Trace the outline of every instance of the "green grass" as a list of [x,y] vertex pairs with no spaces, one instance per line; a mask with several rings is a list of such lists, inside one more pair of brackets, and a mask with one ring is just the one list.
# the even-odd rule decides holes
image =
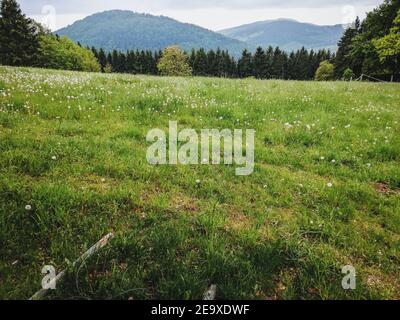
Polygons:
[[[105,75],[0,67],[0,299],[27,299],[41,287],[41,267],[50,264],[61,270],[107,233],[114,232],[115,237],[108,246],[82,265],[73,268],[49,298],[176,299],[199,299],[210,283],[218,285],[218,299],[400,299],[400,84],[234,80],[203,78],[164,78],[123,75]],[[179,120],[179,128],[256,129],[256,161],[254,174],[246,177],[235,176],[235,166],[150,166],[146,160],[146,133],[153,128],[167,128],[169,120]],[[349,292],[342,289],[342,267],[351,264],[357,270],[357,289]]]

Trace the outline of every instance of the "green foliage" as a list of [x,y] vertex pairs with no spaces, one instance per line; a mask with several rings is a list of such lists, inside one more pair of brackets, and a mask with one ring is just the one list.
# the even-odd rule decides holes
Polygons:
[[268,62],[267,57],[264,51],[261,47],[258,47],[254,55],[253,60],[253,74],[254,74],[256,78],[261,79],[266,78],[266,77],[268,73]]
[[346,69],[350,68],[355,71],[356,74],[361,74],[362,64],[351,56],[352,47],[354,38],[359,34],[360,30],[360,22],[358,17],[353,25],[346,29],[338,45],[338,49],[334,61],[334,70],[336,78],[341,78]]
[[48,68],[82,71],[100,72],[100,67],[92,51],[81,47],[66,37],[60,37],[49,34],[40,34],[40,56],[37,65]]
[[112,67],[110,63],[107,63],[104,68],[104,73],[112,73],[113,71]]
[[14,0],[2,0],[0,10],[0,64],[18,66],[30,66],[36,61],[39,48],[38,32],[41,31],[39,27],[33,20],[28,18],[22,13],[18,3]]
[[159,61],[157,66],[159,71],[161,75],[174,76],[188,76],[192,75],[192,70],[188,62],[188,58],[186,54],[177,46],[172,46],[166,48],[163,52],[162,56]]
[[399,33],[397,27],[396,17],[400,8],[400,0],[385,0],[383,4],[368,14],[366,18],[360,25],[353,28],[349,28],[345,33],[339,45],[338,53],[335,62],[335,76],[339,78],[346,68],[351,68],[358,77],[361,73],[370,74],[384,74],[391,75],[400,73],[399,44]]
[[381,38],[373,40],[373,43],[378,53],[381,63],[389,59],[396,58],[398,59],[400,56],[400,10],[399,10],[396,18],[393,22],[393,26],[391,29],[389,34]]
[[[333,55],[330,51],[322,50],[317,51],[302,49],[289,54],[277,48],[268,47],[265,52],[260,46],[254,55],[247,50],[242,53],[244,54],[237,63],[235,59],[228,51],[222,50],[211,50],[207,52],[203,49],[196,50],[192,48],[188,62],[195,76],[203,76],[240,78],[254,77],[260,79],[269,79],[274,78],[300,80],[310,80],[314,79],[315,73],[321,61],[333,59]],[[161,51],[152,52],[148,50],[147,51],[131,50],[124,52],[114,50],[106,55],[102,49],[91,48],[93,53],[102,67],[102,71],[105,72],[105,66],[109,64],[113,72],[121,73],[144,74],[159,75],[157,65],[162,54]]]
[[334,76],[334,66],[328,61],[322,61],[320,65],[316,72],[315,76],[315,80],[320,81],[326,81],[333,80]]
[[239,77],[244,78],[245,78],[249,77],[253,75],[253,60],[252,53],[245,49],[242,54],[242,56],[238,61],[238,73]]
[[50,68],[83,71],[99,71],[100,69],[98,62],[92,51],[83,48],[66,37],[59,38],[46,31],[32,20],[25,17],[16,1],[12,0],[2,0],[1,5],[0,32],[0,63],[8,65],[27,66],[36,66]]
[[355,77],[353,70],[349,68],[348,68],[344,71],[343,76],[343,80],[348,81],[349,81]]

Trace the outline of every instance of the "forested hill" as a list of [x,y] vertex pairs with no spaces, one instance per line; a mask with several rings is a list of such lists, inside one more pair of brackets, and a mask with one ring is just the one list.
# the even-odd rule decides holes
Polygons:
[[163,49],[170,45],[178,45],[182,48],[188,51],[194,48],[205,48],[206,50],[219,48],[228,50],[237,57],[246,46],[246,44],[238,40],[232,39],[220,34],[191,24],[182,23],[173,19],[166,17],[135,13],[130,11],[114,10],[100,13],[90,16],[56,32],[59,35],[65,35],[74,40],[84,45],[92,46],[109,51],[115,49],[125,51],[129,49],[158,50]]
[[73,24],[56,32],[60,35],[65,35],[75,41],[91,47],[102,48],[107,51],[116,50],[126,51],[131,49],[148,50],[154,51],[161,50],[170,45],[177,45],[187,51],[202,48],[209,50],[219,48],[223,50],[227,50],[236,57],[239,57],[244,49],[253,51],[259,46],[265,48],[269,46],[277,46],[287,51],[297,50],[303,47],[307,49],[327,49],[336,50],[338,42],[344,31],[342,25],[328,26],[321,26],[284,19],[258,22],[229,29],[217,33],[192,24],[183,23],[167,17],[135,13],[131,11],[114,10],[95,14]]
[[273,20],[261,21],[220,31],[221,34],[247,43],[252,47],[260,46],[265,47],[265,43],[272,46],[277,46],[284,50],[289,51],[300,49],[304,47],[308,49],[330,49],[334,51],[337,49],[337,44],[343,33],[344,29],[342,25],[324,26],[299,22],[294,20],[284,19]]

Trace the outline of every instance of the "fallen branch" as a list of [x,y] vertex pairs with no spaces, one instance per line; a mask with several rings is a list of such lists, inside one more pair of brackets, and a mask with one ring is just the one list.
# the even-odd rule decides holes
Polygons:
[[[91,256],[102,248],[106,246],[110,240],[115,236],[112,232],[104,237],[100,240],[82,255],[74,262],[73,261],[72,267],[74,267],[78,264],[79,264],[83,262]],[[41,299],[48,293],[49,289],[43,289],[42,287],[42,289],[35,293],[29,300],[39,300]],[[67,272],[66,268],[65,270],[61,271],[55,278],[50,281],[49,286],[50,288],[52,284],[55,284],[63,278]]]

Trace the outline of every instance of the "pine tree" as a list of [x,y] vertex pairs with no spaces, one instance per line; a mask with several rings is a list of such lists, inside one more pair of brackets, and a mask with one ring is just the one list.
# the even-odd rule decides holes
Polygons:
[[[350,26],[344,33],[338,44],[338,48],[336,57],[334,63],[334,72],[336,78],[341,78],[345,70],[348,68],[355,70],[357,74],[361,74],[361,65],[356,66],[355,61],[351,55],[352,44],[354,37],[358,34],[358,30]],[[356,25],[359,30],[359,19]]]
[[104,72],[104,68],[106,67],[107,63],[107,57],[104,50],[101,48],[98,53],[97,58],[101,68],[101,71]]
[[113,50],[112,53],[111,65],[114,72],[118,72],[120,71],[119,62],[119,55],[117,50]]
[[299,80],[308,80],[309,78],[309,71],[310,73],[309,66],[310,66],[309,55],[308,51],[303,47],[303,48],[299,50],[297,60],[297,70],[296,79]]
[[119,62],[119,72],[125,73],[127,69],[127,65],[126,54],[122,52],[119,52],[118,56]]
[[273,58],[274,56],[274,50],[272,46],[269,46],[266,52],[266,78],[272,78]]
[[197,51],[194,66],[194,75],[203,76],[204,76],[208,73],[206,73],[207,65],[207,55],[204,49],[202,48]]
[[216,62],[215,60],[216,76],[219,77],[220,77],[224,75],[224,65],[223,52],[219,47],[216,52],[216,58],[215,56]]
[[107,64],[109,64],[112,68],[113,66],[113,61],[112,54],[109,52],[107,55]]
[[253,58],[251,53],[246,49],[242,52],[242,57],[239,59],[238,64],[238,73],[239,77],[244,78],[249,77],[253,75]]
[[276,47],[274,51],[272,64],[271,71],[272,78],[279,79],[283,79],[285,76],[285,71],[287,64],[287,55],[278,47]]
[[96,58],[97,60],[99,57],[99,55],[97,50],[93,45],[90,50],[91,50]]
[[0,13],[0,63],[6,65],[22,66],[25,65],[27,66],[34,65],[38,57],[39,51],[39,32],[41,31],[39,27],[33,20],[26,17],[22,12],[18,4],[15,0],[4,0],[1,2]]
[[134,51],[130,50],[127,52],[126,63],[126,68],[127,68],[126,72],[133,74],[137,73],[136,72],[136,64]]
[[144,50],[141,50],[138,57],[139,65],[139,73],[141,74],[145,74],[146,72],[146,55]]
[[217,76],[218,73],[217,68],[216,54],[214,50],[210,50],[207,54],[207,61],[206,74],[209,76]]
[[197,51],[193,48],[192,48],[190,56],[188,62],[189,60],[189,64],[192,69],[193,73],[194,76],[196,74],[195,69],[196,52]]
[[257,47],[255,55],[254,53],[253,62],[253,75],[258,79],[265,79],[267,76],[268,68],[267,57],[264,51],[261,47]]

